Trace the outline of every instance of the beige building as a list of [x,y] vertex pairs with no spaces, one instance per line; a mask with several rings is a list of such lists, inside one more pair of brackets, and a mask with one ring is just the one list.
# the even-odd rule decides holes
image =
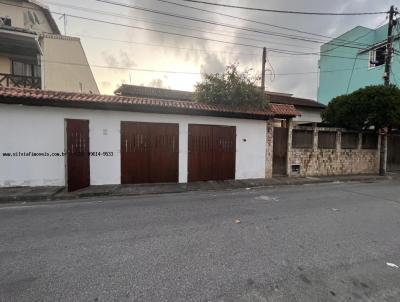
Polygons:
[[100,94],[79,38],[71,37],[62,35],[50,12],[46,7],[34,0],[3,0],[0,4],[0,86],[32,88],[47,90],[55,90],[59,91],[92,93]]

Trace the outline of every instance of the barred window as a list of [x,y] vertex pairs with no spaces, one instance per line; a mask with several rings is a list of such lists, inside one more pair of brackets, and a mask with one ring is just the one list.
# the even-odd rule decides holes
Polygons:
[[336,132],[333,132],[321,131],[319,132],[318,133],[318,148],[321,149],[336,149]]
[[292,148],[305,148],[305,149],[309,148],[313,148],[313,139],[314,135],[313,131],[309,130],[304,130],[294,129],[292,133]]
[[378,135],[374,133],[363,133],[362,136],[362,149],[377,149],[378,145]]
[[357,149],[359,140],[359,135],[358,133],[346,132],[344,133],[342,133],[341,142],[341,148],[344,149]]

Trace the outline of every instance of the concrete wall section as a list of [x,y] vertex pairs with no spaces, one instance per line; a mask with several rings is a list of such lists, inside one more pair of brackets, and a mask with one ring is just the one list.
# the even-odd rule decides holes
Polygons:
[[301,116],[294,118],[293,120],[296,124],[309,123],[320,123],[322,120],[321,116],[321,112],[324,110],[322,109],[308,108],[304,107],[296,106],[296,109],[300,112]]
[[43,37],[41,42],[44,54],[44,62],[41,63],[44,65],[44,89],[49,90],[73,92],[93,93],[100,94],[94,77],[79,38],[45,34]]
[[25,106],[0,104],[0,187],[20,186],[65,185],[65,158],[61,156],[41,156],[37,157],[25,156],[3,156],[3,153],[26,152],[46,152],[50,154],[63,152],[65,147],[65,119],[89,119],[90,137],[90,150],[98,152],[113,152],[113,156],[107,157],[90,157],[91,185],[120,184],[120,121],[134,121],[172,123],[179,123],[180,152],[179,157],[179,182],[187,182],[188,138],[188,124],[202,124],[236,126],[237,136],[236,179],[264,178],[266,173],[266,121],[194,116],[137,113],[108,111]]

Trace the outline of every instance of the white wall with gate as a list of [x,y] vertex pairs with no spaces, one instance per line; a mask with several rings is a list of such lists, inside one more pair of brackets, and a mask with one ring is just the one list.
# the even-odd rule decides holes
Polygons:
[[[90,151],[95,152],[112,152],[114,156],[91,156],[90,163],[91,185],[119,184],[121,180],[120,135],[120,121],[158,122],[163,123],[179,123],[179,182],[183,183],[187,182],[188,146],[188,124],[199,124],[236,126],[236,179],[265,178],[266,134],[266,121],[203,116],[144,113],[48,107],[40,107],[0,104],[0,187],[27,186],[65,186],[65,160],[63,156],[51,156],[55,153],[63,153],[65,146],[65,119],[89,119]],[[12,155],[17,152],[26,153],[32,152],[48,153],[48,156],[5,156],[8,152]]]

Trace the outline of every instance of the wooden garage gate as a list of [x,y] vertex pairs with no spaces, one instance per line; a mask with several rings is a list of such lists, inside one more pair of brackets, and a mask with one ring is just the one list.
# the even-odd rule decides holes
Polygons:
[[178,182],[179,164],[179,124],[135,122],[121,122],[121,184],[127,184],[150,183],[157,183]]
[[188,181],[226,180],[231,179],[235,179],[236,143],[236,127],[226,126],[202,125],[191,125],[189,127]]

